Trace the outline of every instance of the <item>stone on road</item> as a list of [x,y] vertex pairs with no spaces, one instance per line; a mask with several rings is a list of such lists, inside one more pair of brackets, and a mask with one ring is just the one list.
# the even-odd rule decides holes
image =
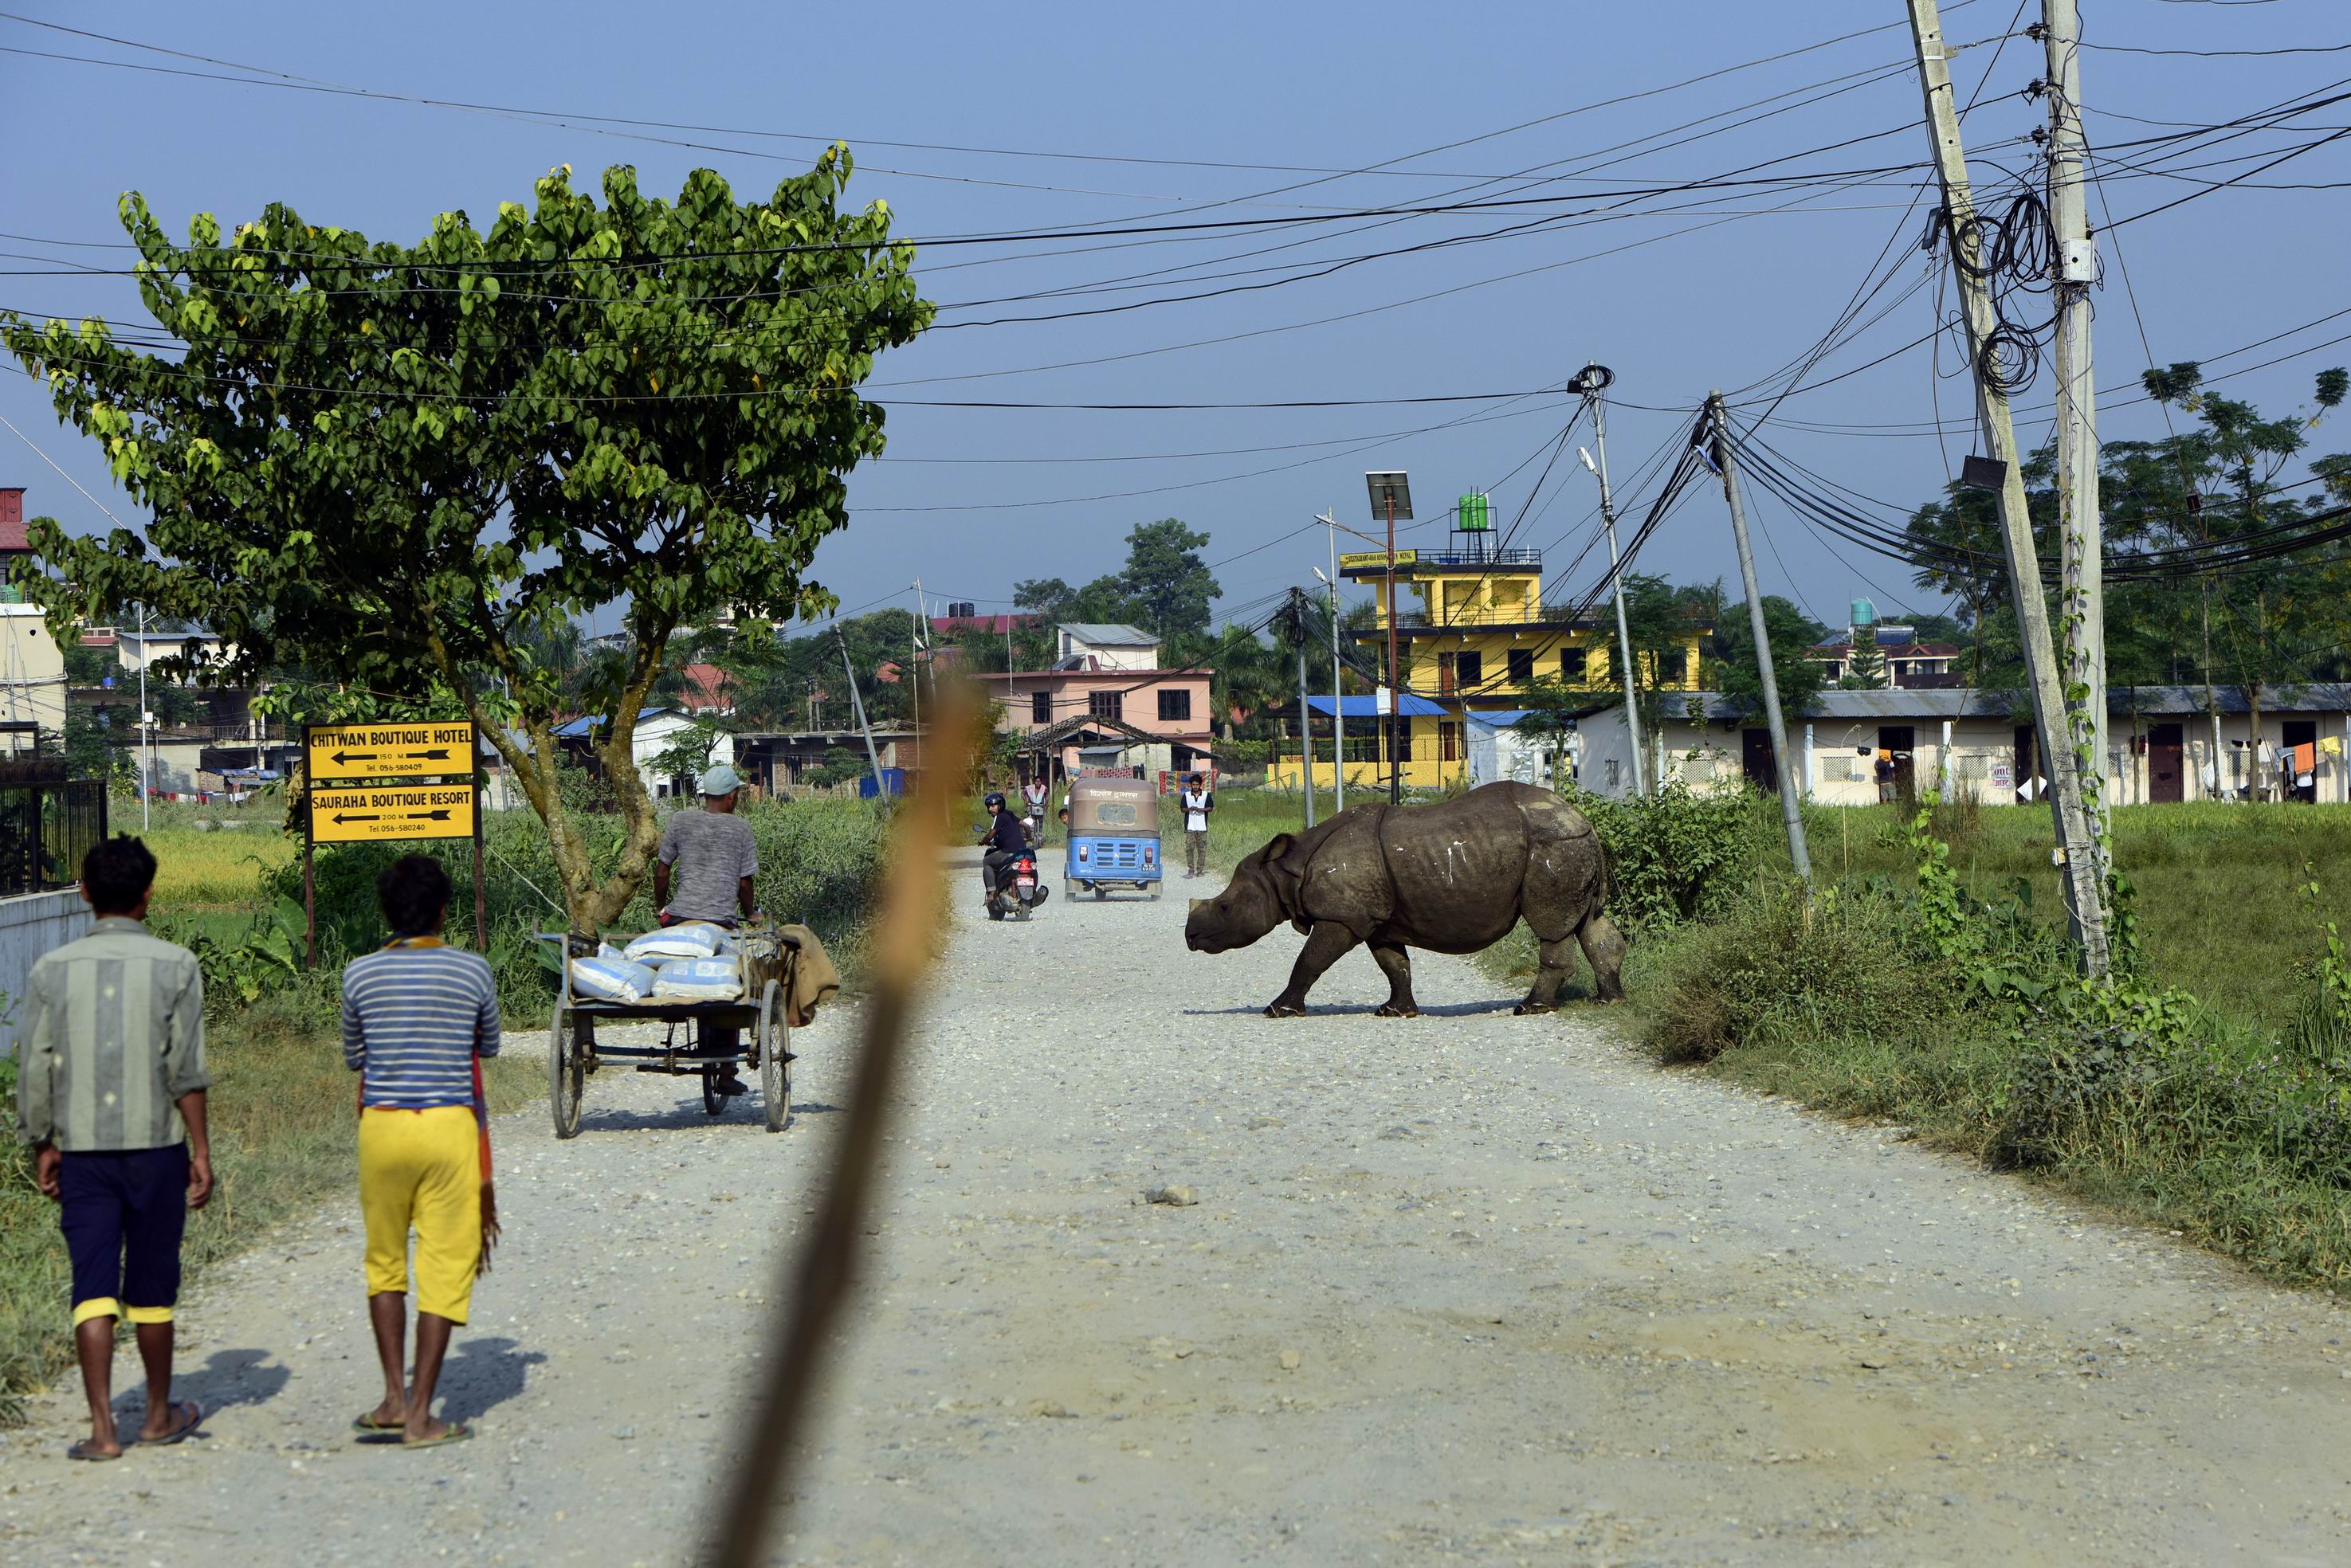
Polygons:
[[[897,1116],[871,1253],[779,1561],[810,1564],[1370,1563],[2332,1563],[2349,1559],[2351,1315],[2322,1296],[2276,1291],[2156,1232],[2105,1224],[2027,1183],[1636,1058],[1593,1009],[1515,1019],[1513,991],[1458,960],[1416,955],[1422,1019],[1372,1019],[1386,984],[1363,953],[1332,971],[1306,1019],[1260,1018],[1295,954],[1294,937],[1211,958],[1182,950],[1183,900],[1053,903],[1027,925],[986,921],[970,865],[950,868],[955,922]],[[839,1136],[854,1017],[838,1011],[799,1036],[793,1126],[768,1135],[754,1099],[708,1122],[692,1081],[599,1072],[579,1139],[555,1142],[541,1106],[496,1129],[507,1239],[444,1377],[448,1412],[477,1426],[472,1444],[407,1455],[355,1441],[349,1423],[376,1397],[353,1201],[340,1200],[207,1281],[183,1308],[183,1391],[213,1409],[204,1439],[95,1468],[63,1461],[79,1396],[70,1375],[0,1448],[0,1558],[11,1563],[684,1563],[705,1529],[717,1469],[740,1458],[747,1388],[783,1327],[771,1291]]]

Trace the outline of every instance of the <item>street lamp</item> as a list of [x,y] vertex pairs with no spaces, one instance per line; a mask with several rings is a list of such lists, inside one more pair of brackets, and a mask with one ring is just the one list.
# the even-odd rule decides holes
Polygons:
[[1399,517],[1408,521],[1413,518],[1407,474],[1402,471],[1369,471],[1365,476],[1371,507],[1375,517],[1384,513],[1386,525],[1385,586],[1388,654],[1390,785],[1391,804],[1400,803],[1403,760],[1400,740],[1401,692],[1399,688],[1396,625],[1395,525]]

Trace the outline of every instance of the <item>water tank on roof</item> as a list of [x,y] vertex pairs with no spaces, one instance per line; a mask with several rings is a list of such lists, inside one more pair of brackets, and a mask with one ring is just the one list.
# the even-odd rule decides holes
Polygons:
[[1874,625],[1877,618],[1873,602],[1866,598],[1855,598],[1851,602],[1851,624],[1856,627]]
[[976,601],[951,601],[947,607],[947,613],[950,618],[959,618],[967,619],[976,617]]

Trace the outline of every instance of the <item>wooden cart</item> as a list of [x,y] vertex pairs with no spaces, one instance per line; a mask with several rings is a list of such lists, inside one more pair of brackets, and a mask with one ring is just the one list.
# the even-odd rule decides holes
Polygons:
[[[789,1120],[789,999],[799,944],[782,933],[751,929],[735,936],[745,981],[742,996],[729,1000],[693,1000],[651,998],[632,1003],[575,996],[566,961],[549,1037],[551,1110],[556,1135],[566,1140],[579,1133],[587,1077],[607,1065],[631,1067],[637,1071],[701,1078],[705,1110],[714,1117],[725,1107],[718,1085],[737,1066],[758,1070],[768,1132],[781,1132]],[[667,1024],[666,1038],[659,1046],[599,1044],[595,1030],[599,1021]],[[542,938],[564,943],[559,934]]]

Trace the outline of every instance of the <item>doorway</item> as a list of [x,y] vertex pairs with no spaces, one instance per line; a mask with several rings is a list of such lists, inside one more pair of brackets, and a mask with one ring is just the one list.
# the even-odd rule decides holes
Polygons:
[[1741,735],[1741,753],[1743,776],[1750,786],[1765,795],[1776,795],[1779,790],[1779,779],[1770,731],[1766,728],[1744,728]]
[[1890,755],[1897,800],[1907,808],[1916,803],[1915,726],[1882,726],[1878,731],[1878,749]]
[[2317,723],[2314,720],[2286,720],[2282,725],[2283,753],[2281,767],[2283,799],[2314,803],[2316,798],[2316,761]]
[[2158,724],[2150,728],[2147,745],[2148,774],[2148,799],[2151,803],[2180,803],[2184,799],[2184,730],[2181,723]]
[[2016,726],[2013,734],[2015,799],[2019,801],[2030,803],[2039,800],[2046,782],[2040,779],[2037,757],[2037,735],[2033,725]]

